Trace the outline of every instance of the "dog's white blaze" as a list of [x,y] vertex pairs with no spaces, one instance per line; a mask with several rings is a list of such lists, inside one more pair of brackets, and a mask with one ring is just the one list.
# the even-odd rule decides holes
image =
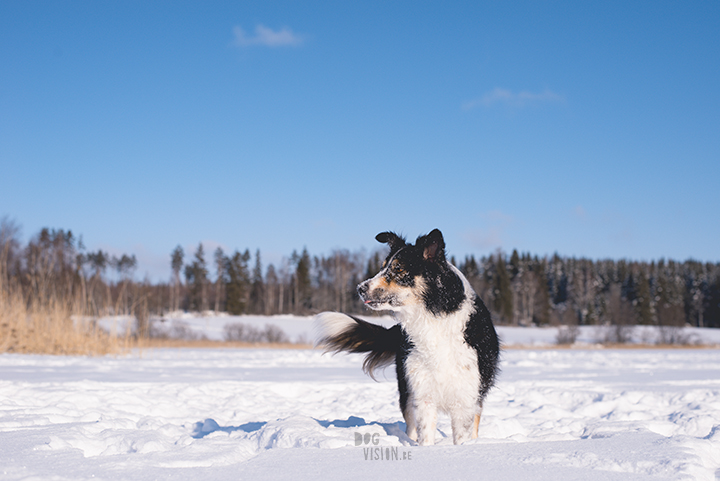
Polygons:
[[479,412],[478,400],[480,383],[477,352],[464,341],[464,331],[470,316],[474,311],[474,292],[464,276],[455,270],[463,281],[466,297],[459,311],[443,316],[434,316],[422,307],[408,306],[398,312],[398,318],[414,345],[405,362],[407,380],[409,385],[409,412],[414,418],[412,423],[417,427],[418,442],[422,445],[434,443],[437,410],[450,414],[452,420],[454,443],[460,443],[470,438],[475,414]]
[[346,315],[341,313],[331,312],[324,312],[316,316],[313,325],[313,335],[315,348],[328,339],[336,336],[344,332],[356,324],[354,320]]

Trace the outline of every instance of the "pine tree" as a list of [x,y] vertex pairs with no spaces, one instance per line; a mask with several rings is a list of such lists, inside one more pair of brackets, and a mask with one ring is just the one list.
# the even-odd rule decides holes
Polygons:
[[185,274],[187,283],[190,287],[190,307],[201,312],[208,309],[207,294],[208,272],[207,265],[204,256],[204,249],[201,242],[195,254],[195,258],[191,264],[185,267]]
[[137,260],[135,255],[130,256],[124,254],[120,257],[113,256],[110,262],[111,266],[116,270],[121,281],[121,288],[117,300],[116,311],[126,314],[130,313],[130,308],[127,290],[133,273],[137,266]]
[[504,322],[513,322],[513,299],[510,278],[505,262],[504,255],[499,251],[497,257],[495,281],[494,289],[495,293],[494,304],[495,310],[503,318]]
[[[103,301],[103,293],[95,291],[103,284],[103,276],[108,266],[111,256],[99,249],[96,253],[90,252],[85,255],[88,263],[93,272],[89,282],[89,301],[95,313],[99,314],[103,305],[109,306],[112,303]],[[109,300],[110,296],[109,286],[106,283],[106,299]]]
[[466,278],[472,282],[471,279],[477,278],[480,274],[477,262],[474,256],[470,255],[471,256],[466,256],[465,260],[460,267],[461,272],[465,275]]
[[466,256],[465,260],[459,268],[478,295],[482,295],[483,281],[479,266],[474,256],[470,255],[471,256]]
[[216,270],[215,303],[215,307],[214,309],[217,314],[221,309],[221,299],[223,299],[223,288],[226,282],[225,275],[225,269],[227,262],[223,249],[221,247],[217,247],[214,253],[214,258]]
[[716,264],[714,276],[711,279],[706,300],[707,305],[705,310],[706,314],[706,327],[720,328],[720,269]]
[[260,251],[259,248],[256,252],[256,262],[252,274],[250,300],[251,308],[251,312],[258,314],[264,313],[265,290],[265,286],[263,278],[261,259]]
[[310,276],[311,260],[307,248],[304,248],[302,254],[293,253],[293,258],[296,264],[294,279],[295,287],[295,309],[296,313],[302,313],[312,307],[312,288]]
[[551,308],[550,303],[550,298],[547,279],[547,260],[545,257],[541,262],[537,258],[535,262],[538,286],[536,301],[537,303],[534,312],[535,317],[534,322],[538,325],[546,325],[550,323],[550,312]]
[[658,263],[656,283],[657,285],[655,290],[657,299],[656,306],[657,325],[662,326],[681,326],[685,323],[683,307],[683,298],[680,287],[680,283],[676,281],[677,275],[674,268],[675,266],[672,261],[666,266],[664,259]]
[[382,260],[381,255],[379,251],[375,251],[370,257],[367,264],[367,268],[365,274],[365,279],[369,279],[373,277],[381,270],[382,266]]
[[267,269],[266,275],[265,292],[266,297],[264,302],[265,310],[265,315],[271,315],[276,307],[276,297],[279,281],[274,265],[270,264]]
[[226,267],[227,283],[225,291],[226,297],[226,307],[228,312],[232,314],[237,315],[245,313],[248,306],[249,290],[249,282],[248,263],[250,259],[250,254],[247,249],[242,255],[236,250],[232,256],[226,260]]
[[20,230],[20,226],[13,220],[7,216],[3,216],[0,220],[0,295],[2,295],[4,290],[9,290],[11,286],[11,281],[17,281],[20,275],[20,242],[19,238]]
[[171,254],[171,267],[173,274],[172,283],[171,310],[178,310],[180,305],[180,294],[181,282],[180,275],[183,265],[184,252],[181,246],[179,244]]
[[510,260],[509,269],[511,279],[513,279],[519,274],[521,269],[520,258],[517,250],[513,249]]
[[637,314],[637,323],[643,325],[650,325],[653,323],[652,316],[651,295],[649,282],[647,277],[643,271],[641,270],[638,276],[636,291],[635,305]]
[[563,261],[558,258],[558,262],[554,264],[555,269],[553,279],[554,293],[553,304],[556,306],[565,304],[568,300],[568,277],[563,266]]
[[688,261],[684,263],[685,293],[685,306],[687,321],[692,325],[699,327],[704,327],[705,321],[705,299],[708,293],[708,274],[705,265],[699,262],[693,261]]

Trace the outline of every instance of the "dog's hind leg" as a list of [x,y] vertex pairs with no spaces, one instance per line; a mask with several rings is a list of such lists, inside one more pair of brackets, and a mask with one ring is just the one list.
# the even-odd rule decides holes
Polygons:
[[474,416],[473,424],[471,434],[471,438],[475,440],[478,436],[478,430],[481,417],[483,410],[482,402],[477,408],[477,410]]
[[410,406],[405,406],[402,412],[406,425],[406,433],[409,438],[413,441],[417,442],[418,438],[417,427],[415,419],[412,410]]

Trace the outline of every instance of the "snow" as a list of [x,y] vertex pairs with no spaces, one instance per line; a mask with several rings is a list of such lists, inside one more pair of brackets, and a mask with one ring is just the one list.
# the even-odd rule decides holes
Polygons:
[[[217,315],[211,312],[202,315],[177,311],[160,318],[150,319],[155,331],[173,337],[173,333],[180,333],[198,338],[220,341],[225,340],[225,326],[240,323],[263,331],[268,325],[277,326],[288,335],[291,342],[311,343],[313,338],[312,326],[314,318],[290,315],[263,316],[251,315],[232,316],[228,315]],[[509,346],[517,345],[543,347],[557,345],[558,327],[522,327],[496,326],[504,345]],[[720,329],[686,327],[678,330],[678,334],[690,344],[720,345]],[[605,326],[579,326],[576,342],[581,345],[596,344],[603,341],[612,328]],[[654,326],[636,326],[629,329],[632,333],[630,342],[637,344],[657,344],[662,333]],[[99,319],[99,324],[109,331],[124,333],[134,322],[134,318],[118,316]],[[391,317],[362,317],[367,320],[387,326],[392,326],[395,322]]]
[[503,352],[499,381],[487,400],[477,439],[460,446],[453,445],[448,417],[439,417],[437,445],[419,448],[406,438],[392,368],[374,382],[362,373],[360,355],[326,355],[312,349],[147,349],[122,357],[66,357],[0,354],[0,479],[134,479],[286,479],[291,480],[331,479],[364,480],[376,478],[560,480],[581,479],[717,479],[720,475],[720,349],[544,349],[511,349]]
[[227,315],[216,315],[212,313],[202,316],[192,313],[175,312],[160,319],[152,319],[153,325],[157,331],[170,333],[178,329],[188,331],[209,340],[220,341],[225,340],[225,325],[242,324],[253,327],[259,330],[263,330],[269,325],[278,327],[288,336],[291,342],[301,342],[305,343],[312,342],[312,317],[285,315],[266,316],[248,315],[235,316]]

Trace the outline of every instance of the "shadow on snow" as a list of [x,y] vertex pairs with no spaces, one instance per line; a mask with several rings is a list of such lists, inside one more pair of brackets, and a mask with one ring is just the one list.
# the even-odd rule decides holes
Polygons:
[[[403,422],[390,423],[366,422],[364,418],[351,416],[346,419],[326,420],[313,419],[323,428],[335,427],[340,428],[353,428],[376,425],[382,428],[388,436],[396,436],[403,445],[409,445],[413,443],[406,434],[406,424]],[[203,421],[194,423],[192,437],[196,439],[201,439],[208,435],[219,431],[229,433],[240,431],[247,433],[251,433],[259,430],[264,427],[267,423],[262,421],[250,422],[237,426],[220,426],[215,420],[208,418]]]

